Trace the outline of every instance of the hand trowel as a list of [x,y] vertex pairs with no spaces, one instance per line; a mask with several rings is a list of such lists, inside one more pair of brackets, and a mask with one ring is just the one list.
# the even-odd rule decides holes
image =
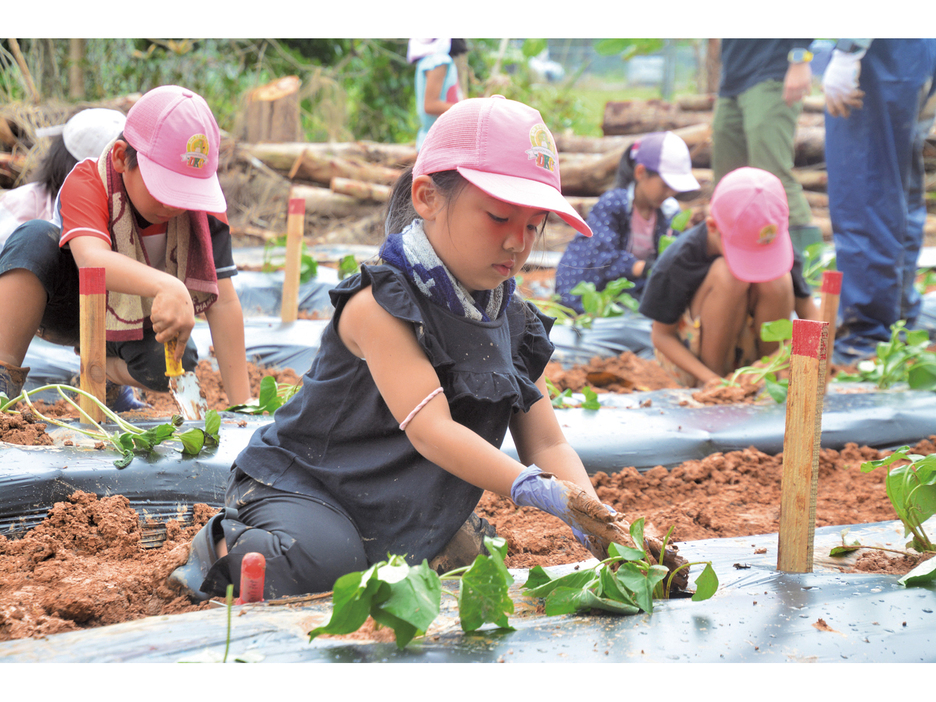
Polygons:
[[177,337],[172,339],[165,344],[166,373],[169,378],[170,389],[182,412],[183,417],[188,420],[200,420],[205,416],[207,409],[206,401],[201,394],[196,374],[192,371],[185,372],[182,365],[175,357],[177,342]]

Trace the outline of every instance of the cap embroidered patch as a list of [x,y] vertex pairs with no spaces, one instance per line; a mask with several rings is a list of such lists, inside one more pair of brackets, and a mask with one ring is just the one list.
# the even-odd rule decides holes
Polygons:
[[771,243],[775,238],[779,229],[776,224],[768,224],[761,229],[759,233],[757,243],[763,245]]
[[209,142],[207,136],[203,134],[196,134],[189,138],[186,147],[186,153],[182,155],[182,161],[187,165],[194,168],[201,169],[207,162],[207,158],[209,151]]
[[533,147],[525,152],[529,159],[535,160],[535,165],[554,173],[557,160],[557,150],[552,136],[545,124],[539,123],[530,128],[530,142]]

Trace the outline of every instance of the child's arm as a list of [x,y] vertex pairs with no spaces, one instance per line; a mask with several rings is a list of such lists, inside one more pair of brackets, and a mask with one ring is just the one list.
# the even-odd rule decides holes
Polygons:
[[[338,332],[345,345],[352,354],[364,359],[385,402],[396,420],[401,423],[412,410],[440,385],[437,374],[420,346],[410,325],[392,316],[377,304],[369,287],[353,296],[346,304],[339,319]],[[447,399],[440,394],[427,403],[412,419],[405,429],[407,436],[421,455],[449,472],[478,487],[509,497],[512,484],[525,466],[451,418]]]
[[231,278],[222,278],[218,280],[219,298],[205,313],[211,332],[213,344],[229,405],[244,404],[250,400],[251,396],[245,349],[244,319],[241,306]]
[[154,298],[151,317],[157,341],[163,343],[177,336],[179,340],[178,346],[180,358],[194,325],[194,308],[190,293],[182,281],[171,275],[112,250],[107,242],[97,236],[85,235],[72,238],[68,244],[78,267],[105,267],[105,287],[109,291]]
[[597,501],[598,497],[580,458],[568,442],[562,431],[549,397],[544,375],[535,382],[543,395],[543,399],[535,403],[528,412],[515,414],[510,425],[511,434],[521,462],[525,465],[534,464],[545,472],[554,474],[557,478],[575,483]]
[[664,355],[678,367],[694,376],[703,384],[712,379],[717,379],[721,377],[710,369],[687,349],[680,340],[677,332],[678,324],[667,324],[654,320],[651,327],[651,341],[655,349]]

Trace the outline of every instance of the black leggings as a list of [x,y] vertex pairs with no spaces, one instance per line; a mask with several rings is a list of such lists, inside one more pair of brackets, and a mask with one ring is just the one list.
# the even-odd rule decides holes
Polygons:
[[255,481],[234,466],[230,475],[225,502],[237,510],[237,519],[223,519],[221,523],[229,553],[213,564],[202,586],[203,592],[222,597],[228,584],[234,584],[236,593],[240,592],[240,573],[242,557],[251,551],[263,554],[266,560],[264,599],[330,591],[339,577],[350,572],[365,570],[368,566],[362,540],[355,524],[337,509],[315,498],[278,490]]

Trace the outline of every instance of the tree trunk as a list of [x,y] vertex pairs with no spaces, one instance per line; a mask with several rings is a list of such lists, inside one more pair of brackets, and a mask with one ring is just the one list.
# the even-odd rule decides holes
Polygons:
[[339,177],[336,177],[331,180],[330,188],[333,192],[350,196],[360,200],[368,200],[376,202],[385,202],[389,200],[391,192],[391,187],[375,183]]
[[249,94],[247,103],[246,136],[247,141],[255,143],[264,142],[298,142],[302,139],[300,119],[299,90],[302,81],[296,76],[287,76],[255,89]]
[[707,43],[706,60],[705,64],[706,72],[706,92],[716,94],[720,87],[720,75],[721,71],[720,50],[720,39],[708,39]]
[[85,94],[84,68],[85,56],[85,44],[86,40],[82,38],[71,38],[69,41],[69,53],[68,94],[70,99],[75,100],[80,100],[84,98]]
[[361,141],[346,143],[237,143],[237,150],[250,157],[257,158],[271,168],[285,174],[289,173],[298,158],[304,154],[312,154],[350,159],[357,158],[364,162],[374,163],[389,167],[403,167],[414,164],[417,151],[414,146],[402,144],[385,144],[374,142]]
[[328,185],[337,177],[359,181],[371,182],[389,186],[395,183],[400,176],[401,170],[374,164],[366,163],[356,159],[345,159],[304,150],[296,160],[289,172],[289,177],[303,179],[324,185]]

